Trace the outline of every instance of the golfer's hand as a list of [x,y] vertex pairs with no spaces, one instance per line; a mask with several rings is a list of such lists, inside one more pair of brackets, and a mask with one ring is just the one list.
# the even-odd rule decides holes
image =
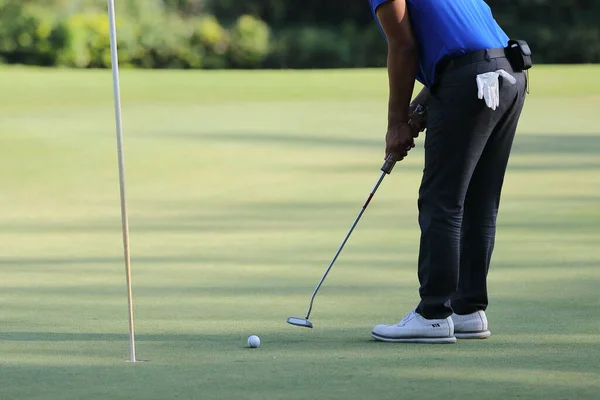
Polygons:
[[414,138],[418,133],[415,128],[408,123],[400,123],[389,127],[386,137],[386,150],[385,159],[391,154],[394,161],[400,161],[408,155],[408,151],[414,147]]
[[410,123],[413,127],[416,132],[415,138],[419,136],[419,132],[423,132],[426,128],[427,120],[427,110],[425,107],[425,111],[422,116],[415,112],[418,104],[411,104],[409,107],[409,117]]

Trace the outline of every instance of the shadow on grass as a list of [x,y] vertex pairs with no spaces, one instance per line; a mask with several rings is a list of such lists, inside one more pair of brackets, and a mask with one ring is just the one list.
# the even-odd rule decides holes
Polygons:
[[[214,232],[218,233],[225,232],[271,231],[276,232],[290,231],[298,229],[311,230],[343,229],[349,227],[365,199],[365,197],[357,197],[355,201],[328,203],[289,201],[256,203],[230,202],[227,212],[223,212],[223,208],[217,207],[212,213],[208,213],[205,206],[195,206],[191,203],[184,206],[177,202],[167,202],[156,206],[162,210],[179,210],[178,214],[167,217],[153,217],[151,211],[142,218],[130,222],[132,232]],[[87,220],[72,223],[52,222],[32,222],[28,220],[3,224],[3,234],[44,233],[85,233],[120,232],[120,226],[117,219],[114,223],[108,223],[104,220]],[[389,221],[390,216],[381,214],[382,208],[393,212],[393,208],[383,204],[379,206],[378,214],[370,213],[369,218],[373,221]],[[414,224],[417,218],[414,214],[405,213],[391,217],[400,224],[410,222]]]
[[[302,283],[291,284],[289,277],[281,275],[279,282],[275,277],[270,277],[270,284],[250,284],[237,281],[230,282],[228,286],[192,285],[186,286],[178,284],[151,285],[135,284],[135,296],[150,299],[163,299],[170,302],[184,297],[188,300],[198,300],[212,298],[215,304],[229,305],[234,300],[242,304],[249,298],[255,297],[264,299],[275,298],[285,298],[289,296],[298,296],[305,297],[307,301],[315,286],[318,276],[308,284],[306,278],[302,279]],[[2,292],[5,298],[28,294],[34,296],[57,295],[62,297],[79,296],[111,297],[122,294],[124,289],[119,285],[110,284],[96,285],[63,285],[20,287],[3,287]],[[364,284],[347,284],[333,283],[322,290],[322,294],[329,296],[351,296],[357,294],[364,296],[368,294],[378,295],[381,291],[404,290],[414,290],[413,284],[394,282],[394,283],[374,285]],[[51,308],[56,309],[53,304]]]
[[294,147],[302,146],[315,147],[337,147],[381,148],[384,144],[384,136],[372,139],[368,139],[356,137],[350,138],[326,136],[327,135],[315,135],[314,133],[298,134],[282,133],[284,134],[270,133],[236,132],[204,133],[193,134],[195,135],[171,133],[167,135],[157,135],[166,140],[174,139],[222,143],[231,142],[241,143],[255,145],[280,145]]
[[[537,155],[555,155],[560,156],[569,154],[588,155],[597,155],[600,151],[600,131],[595,135],[571,133],[566,133],[563,135],[551,135],[535,134],[517,133],[513,147],[514,154]],[[556,166],[560,169],[560,164]]]
[[[37,342],[41,341],[48,342],[94,341],[122,341],[129,342],[129,335],[125,333],[100,333],[78,332],[2,332],[0,335],[0,340],[10,341]],[[192,334],[144,334],[137,333],[135,336],[136,341],[143,342],[194,342],[198,341],[222,343],[235,343],[239,341],[240,334],[206,334],[202,333]]]
[[[580,379],[572,381],[574,372],[563,372],[550,365],[540,369],[530,363],[521,366],[518,359],[513,363],[499,359],[500,365],[480,364],[476,357],[472,357],[473,366],[454,365],[449,358],[439,357],[436,364],[429,363],[426,369],[418,359],[405,360],[397,357],[391,363],[389,354],[383,356],[384,360],[368,358],[360,360],[333,359],[323,360],[300,357],[296,360],[264,360],[259,356],[233,361],[228,358],[217,360],[212,365],[183,363],[173,360],[138,364],[137,368],[125,363],[114,365],[20,365],[16,368],[8,366],[2,369],[11,384],[3,388],[9,399],[21,398],[50,400],[99,399],[243,399],[247,400],[282,399],[298,400],[329,399],[430,400],[433,393],[443,393],[443,397],[451,400],[466,399],[506,400],[511,399],[546,400],[597,399],[597,385],[586,371]],[[552,360],[557,366],[559,360]]]
[[[279,232],[292,232],[296,230],[339,230],[341,237],[364,201],[364,197],[357,197],[354,201],[316,202],[311,200],[303,201],[283,201],[257,202],[229,201],[226,213],[223,211],[224,205],[216,206],[212,212],[208,211],[206,206],[199,206],[193,201],[180,201],[150,202],[151,206],[144,216],[131,221],[131,231],[139,233],[166,232],[214,233]],[[541,197],[523,197],[515,196],[513,202],[537,202],[542,207],[550,203],[549,210],[560,207],[563,215],[534,215],[525,220],[512,221],[502,217],[499,221],[499,227],[520,228],[529,230],[580,229],[584,228],[595,229],[600,221],[600,215],[586,219],[564,214],[564,210],[576,210],[577,206],[594,206],[600,199],[600,192],[598,196],[564,196],[548,199]],[[120,233],[120,225],[116,219],[112,224],[102,220],[89,219],[81,222],[32,222],[28,220],[3,224],[3,234],[86,233]],[[371,225],[389,226],[394,222],[400,230],[407,226],[417,229],[417,192],[413,199],[404,201],[410,208],[400,208],[395,204],[375,198],[369,211],[365,216]],[[178,213],[167,217],[158,217],[151,215],[154,208],[158,210],[178,210]]]
[[[562,216],[558,218],[555,216],[550,216],[546,219],[532,219],[517,221],[498,221],[498,229],[503,229],[508,228],[529,231],[537,231],[550,232],[554,231],[559,232],[577,232],[590,231],[597,232],[600,221],[600,212],[598,215],[591,218],[584,219],[582,218],[574,218],[568,215]],[[522,241],[527,242],[526,238]]]
[[[405,357],[413,366],[437,369],[440,362],[465,368],[529,368],[536,371],[592,372],[596,358],[600,353],[600,344],[591,342],[575,343],[566,336],[557,339],[550,335],[533,336],[513,335],[494,336],[483,341],[469,341],[459,340],[456,344],[442,345],[384,343],[370,339],[369,330],[364,327],[339,330],[330,329],[310,331],[292,327],[288,330],[275,332],[262,332],[263,346],[259,351],[267,351],[271,354],[285,357],[287,353],[292,353],[299,364],[309,362],[325,364],[333,360],[350,361],[359,364],[363,362],[369,363],[377,359],[383,364],[391,365],[400,357]],[[177,354],[187,350],[200,354],[209,351],[226,352],[222,366],[236,360],[236,354],[231,354],[232,349],[242,351],[246,348],[244,333],[171,333],[151,334],[139,333],[135,336],[139,349],[138,355],[152,357],[152,352],[157,350],[154,345],[163,346],[171,342],[173,352]],[[0,334],[0,340],[8,342],[47,342],[51,343],[98,342],[129,342],[129,335],[120,333],[26,332],[5,332]],[[107,357],[100,354],[103,349],[99,348],[88,349],[87,356]],[[51,351],[64,352],[60,347]],[[67,354],[76,355],[78,351],[71,351]],[[40,351],[37,347],[32,351]]]
[[[194,135],[180,134],[160,135],[166,139],[176,139],[211,142],[229,142],[244,143],[252,145],[276,145],[295,147],[301,146],[346,148],[351,147],[377,149],[382,149],[384,145],[384,136],[373,138],[349,137],[337,136],[315,135],[314,133],[298,134],[282,133],[223,132],[219,133],[199,133]],[[514,154],[529,155],[559,155],[574,154],[595,155],[600,153],[600,131],[596,135],[577,133],[567,133],[560,135],[537,134],[522,132],[518,132],[513,147]]]
[[[206,264],[210,265],[227,264],[228,269],[240,265],[282,266],[282,271],[287,271],[287,267],[292,265],[317,267],[321,266],[325,268],[333,255],[335,248],[329,249],[318,248],[318,254],[310,255],[300,255],[289,257],[288,250],[284,249],[269,256],[258,254],[243,254],[235,255],[228,253],[207,255],[201,253],[182,256],[132,256],[132,262],[136,264],[157,266],[166,265]],[[397,247],[389,246],[382,248],[360,248],[360,258],[343,258],[344,268],[363,267],[368,264],[370,268],[383,268],[392,270],[410,268],[412,264],[407,265],[407,260],[414,261],[418,253],[416,249],[409,254],[402,254]],[[123,257],[5,257],[0,259],[0,266],[8,267],[12,266],[20,268],[30,266],[36,267],[67,266],[93,266],[101,264],[110,264],[119,265],[123,263]],[[531,259],[520,259],[518,266],[508,262],[493,261],[493,267],[502,269],[513,268],[523,269],[538,268],[564,268],[564,259],[553,261],[545,259],[538,261]],[[598,267],[598,260],[590,260],[588,261],[577,261],[577,266],[581,268]],[[19,272],[26,272],[21,268]]]
[[[384,136],[372,138],[317,135],[313,133],[299,134],[281,133],[230,132],[212,133],[203,132],[194,135],[186,134],[176,134],[160,135],[166,139],[173,139],[220,142],[239,142],[251,144],[268,144],[298,146],[323,147],[329,146],[338,147],[381,148],[384,144]],[[517,154],[565,154],[569,153],[584,154],[597,154],[600,150],[600,130],[597,135],[572,133],[566,133],[562,135],[553,135],[518,132],[515,141],[513,149]]]

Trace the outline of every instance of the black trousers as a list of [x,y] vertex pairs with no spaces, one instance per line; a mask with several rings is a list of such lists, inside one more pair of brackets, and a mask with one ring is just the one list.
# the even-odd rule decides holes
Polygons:
[[[515,73],[507,59],[498,58],[456,67],[450,66],[431,89],[425,145],[425,163],[418,202],[421,233],[418,272],[421,301],[416,311],[427,319],[445,318],[453,313],[466,314],[486,309],[488,305],[487,277],[495,241],[496,223],[504,177],[515,133],[526,95],[526,78],[523,72]],[[503,69],[515,77],[518,83],[512,85],[500,78],[500,106],[492,111],[477,95],[476,75],[493,71]]]

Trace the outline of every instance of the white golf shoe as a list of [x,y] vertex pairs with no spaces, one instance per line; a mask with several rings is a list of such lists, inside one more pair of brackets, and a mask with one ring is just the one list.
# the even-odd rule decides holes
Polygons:
[[452,314],[451,318],[454,324],[454,333],[457,339],[484,339],[489,337],[491,333],[488,329],[488,322],[484,311],[478,311],[474,313],[464,315]]
[[392,325],[378,325],[374,327],[371,336],[375,339],[386,342],[411,343],[456,343],[456,338],[454,335],[454,326],[451,317],[443,319],[426,319],[414,311],[404,317],[398,324]]

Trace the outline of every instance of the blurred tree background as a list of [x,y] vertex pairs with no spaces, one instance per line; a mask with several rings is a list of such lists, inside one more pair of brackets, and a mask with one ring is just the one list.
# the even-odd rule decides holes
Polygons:
[[[120,61],[123,65],[144,68],[341,68],[385,66],[386,44],[373,20],[367,0],[347,0],[336,2],[317,0],[288,1],[281,0],[116,0],[118,25]],[[0,62],[47,66],[62,66],[84,68],[105,68],[110,66],[109,34],[105,0],[0,0]],[[600,0],[487,0],[499,22],[511,37],[527,39],[533,49],[536,63],[585,63],[600,62]]]

